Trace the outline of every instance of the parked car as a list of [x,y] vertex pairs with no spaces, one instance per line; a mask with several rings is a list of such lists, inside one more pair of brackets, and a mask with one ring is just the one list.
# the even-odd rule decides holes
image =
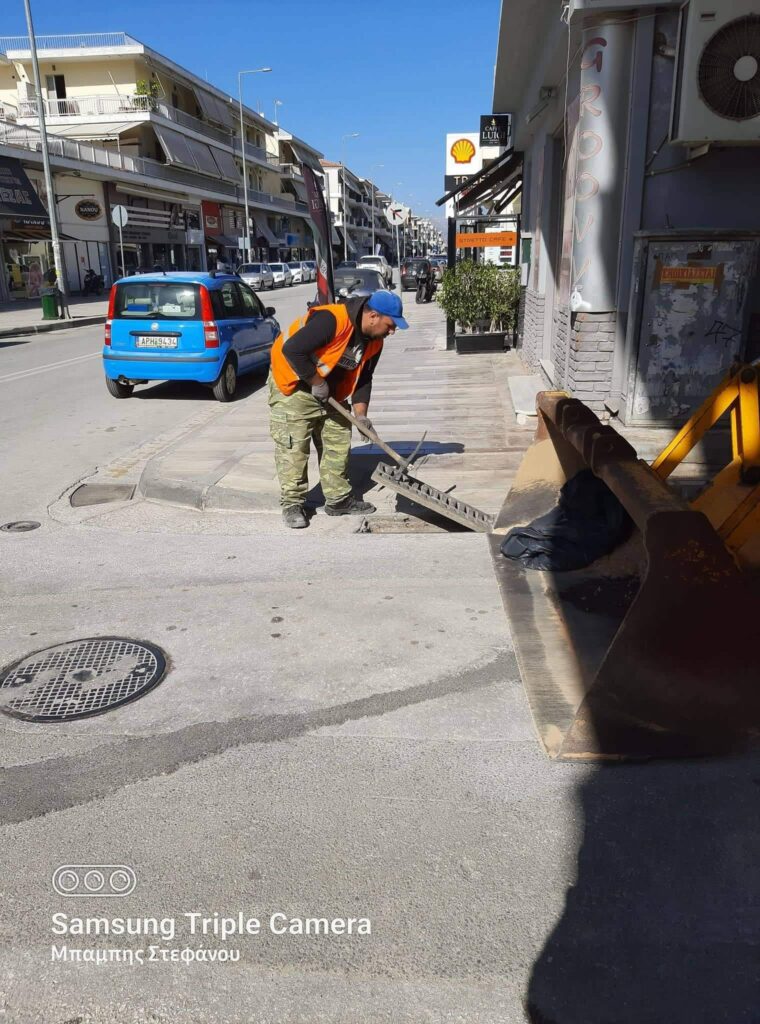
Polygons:
[[430,261],[425,258],[413,258],[402,261],[401,270],[401,290],[417,290],[417,276],[420,270],[430,269]]
[[292,271],[287,263],[271,263],[270,268],[273,274],[274,282],[274,286],[292,286],[293,282]]
[[359,296],[368,296],[378,290],[383,290],[388,287],[382,274],[373,268],[358,267],[354,268],[340,268],[334,272],[334,280],[336,297],[343,298]]
[[317,266],[316,261],[310,260],[304,262],[304,266],[309,268],[310,276],[311,281],[316,281],[317,277]]
[[357,268],[357,260],[343,260],[337,264],[336,270],[346,268]]
[[264,307],[254,292],[234,274],[180,272],[168,274],[148,274],[119,279],[111,289],[102,355],[107,389],[115,398],[128,398],[136,385],[158,380],[195,381],[209,385],[218,401],[226,402],[234,397],[239,376],[268,367],[272,345],[280,331],[273,307]]
[[237,273],[240,278],[253,289],[257,290],[274,289],[274,278],[270,266],[265,263],[250,263],[248,264],[243,264],[238,268]]
[[310,274],[307,273],[307,277],[304,278],[303,264],[299,261],[291,262],[287,265],[291,272],[293,284],[300,284],[310,280]]
[[393,272],[384,255],[367,255],[359,258],[358,267],[366,267],[380,271],[385,280],[387,286],[392,282]]

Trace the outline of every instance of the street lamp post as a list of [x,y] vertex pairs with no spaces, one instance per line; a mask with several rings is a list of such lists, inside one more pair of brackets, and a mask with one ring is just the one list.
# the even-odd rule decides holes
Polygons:
[[44,174],[46,186],[54,263],[56,274],[56,286],[62,295],[62,306],[68,313],[67,284],[64,275],[55,194],[49,156],[45,114],[40,77],[30,0],[24,0],[26,18],[29,35],[30,49],[37,102],[39,128],[41,140]]
[[348,259],[347,252],[347,217],[346,194],[346,181],[344,152],[345,150],[345,139],[360,137],[358,132],[344,134],[341,138],[341,165],[342,187],[342,198],[343,206],[342,217],[344,240],[344,261]]
[[243,169],[244,201],[245,214],[244,235],[245,258],[246,262],[251,262],[250,232],[247,175],[246,154],[245,148],[246,144],[243,116],[242,93],[242,76],[257,73],[267,73],[273,71],[269,66],[256,69],[240,71],[238,75],[239,107],[242,163]]
[[[373,180],[370,180],[371,187],[372,233],[372,254],[375,255],[375,184]],[[371,172],[376,169],[380,169],[385,166],[382,164],[375,164],[370,169]]]

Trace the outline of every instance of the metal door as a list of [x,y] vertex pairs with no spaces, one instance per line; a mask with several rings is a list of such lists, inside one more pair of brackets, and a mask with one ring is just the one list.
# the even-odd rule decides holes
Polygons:
[[748,296],[757,282],[759,238],[709,237],[638,240],[648,248],[635,263],[645,271],[635,287],[640,296],[637,342],[629,375],[626,423],[646,424],[683,422],[727,374],[730,365],[745,354],[748,314]]

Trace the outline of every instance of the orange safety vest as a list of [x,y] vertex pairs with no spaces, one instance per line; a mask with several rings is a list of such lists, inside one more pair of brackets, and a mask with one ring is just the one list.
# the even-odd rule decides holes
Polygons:
[[[278,336],[271,350],[271,370],[276,384],[283,394],[292,395],[301,381],[282,352],[284,343],[306,324],[312,314],[321,310],[332,312],[336,320],[336,329],[333,338],[315,352],[316,362],[315,370],[321,377],[327,377],[337,364],[354,333],[354,325],[345,304],[330,304],[311,308],[308,313],[291,324],[286,336],[282,333]],[[360,363],[355,369],[343,371],[333,397],[342,402],[353,394],[364,365],[383,348],[383,340],[373,339],[367,342]]]

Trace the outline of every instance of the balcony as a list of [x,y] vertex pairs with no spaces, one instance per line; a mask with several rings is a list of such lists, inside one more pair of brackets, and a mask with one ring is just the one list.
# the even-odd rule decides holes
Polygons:
[[280,167],[283,176],[296,180],[303,181],[303,174],[299,165],[295,164],[281,164]]
[[[264,149],[253,145],[246,141],[245,154],[246,152],[246,159],[252,159],[264,164],[273,169],[280,170],[281,166],[278,157],[273,154],[269,153]],[[240,136],[234,136],[230,143],[236,155],[242,155]]]
[[[156,109],[157,101],[151,96],[129,94],[119,95],[102,95],[76,96],[64,99],[44,99],[43,104],[46,118],[57,119],[78,117],[85,118],[114,115],[122,115],[126,113],[148,113]],[[25,119],[38,119],[37,100],[22,100],[19,104],[19,117]]]
[[[239,185],[147,158],[128,156],[117,151],[96,146],[89,142],[59,137],[48,133],[48,146],[51,156],[92,165],[94,170],[101,172],[105,169],[152,178],[160,179],[175,186],[183,186],[195,189],[202,194],[224,196],[239,205],[243,203],[243,187]],[[0,122],[0,144],[41,152],[41,137],[35,129]],[[308,210],[307,204],[299,201],[287,201],[282,197],[254,190],[248,190],[249,202],[261,205],[275,212],[306,215]]]
[[0,121],[11,122],[16,122],[18,112],[16,107],[10,105],[4,102],[0,102]]

